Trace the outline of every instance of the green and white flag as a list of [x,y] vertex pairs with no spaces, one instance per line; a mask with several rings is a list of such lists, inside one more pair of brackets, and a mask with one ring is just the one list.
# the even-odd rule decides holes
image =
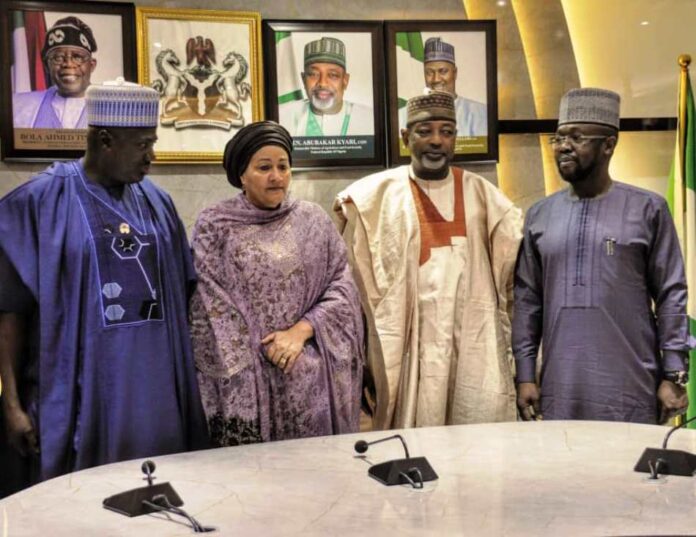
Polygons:
[[424,75],[424,46],[421,32],[397,32],[395,37],[396,39],[396,59],[398,87],[398,109],[405,106],[409,98],[422,94],[425,86]]
[[[670,176],[667,199],[673,216],[684,258],[689,296],[687,311],[689,319],[689,329],[691,336],[696,336],[696,117],[693,94],[689,78],[688,71],[684,68],[680,85],[676,148]],[[689,398],[688,419],[696,415],[696,351],[691,351],[690,356],[690,381],[687,389]],[[696,428],[696,423],[691,423],[689,427]]]
[[278,105],[297,100],[303,100],[303,85],[301,77],[303,66],[297,65],[294,54],[293,47],[293,38],[291,32],[287,32],[277,31],[275,35],[277,75],[278,93]]

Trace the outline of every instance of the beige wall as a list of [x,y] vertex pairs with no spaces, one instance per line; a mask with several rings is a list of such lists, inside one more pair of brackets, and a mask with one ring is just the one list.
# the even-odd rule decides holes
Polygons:
[[[677,57],[686,52],[696,59],[696,33],[693,26],[696,21],[696,1],[690,0],[563,0],[562,4],[565,12],[581,84],[585,86],[601,86],[618,92],[622,98],[622,117],[676,117],[678,73]],[[664,194],[674,149],[676,133],[672,132],[635,132],[622,134],[610,171],[615,178]]]
[[[692,29],[696,14],[696,0],[447,0],[433,3],[416,0],[355,0],[347,3],[330,0],[261,1],[189,0],[137,0],[138,5],[149,6],[259,11],[265,19],[441,19],[473,18],[498,20],[498,70],[500,119],[519,119],[553,118],[561,95],[568,89],[582,84],[608,87],[622,93],[624,117],[674,116],[677,78],[676,58],[679,53],[690,53],[696,58],[696,33]],[[467,166],[500,186],[512,200],[525,209],[545,194],[562,187],[543,135],[506,135],[500,137],[500,163]],[[611,169],[616,178],[664,193],[674,141],[674,132],[623,133]],[[159,165],[153,168],[152,178],[171,193],[189,230],[201,208],[233,194],[219,165]],[[329,211],[334,194],[356,179],[375,170],[342,170],[333,171],[295,172],[292,189],[295,196],[317,202]],[[0,196],[20,184],[46,165],[2,162],[0,166]]]

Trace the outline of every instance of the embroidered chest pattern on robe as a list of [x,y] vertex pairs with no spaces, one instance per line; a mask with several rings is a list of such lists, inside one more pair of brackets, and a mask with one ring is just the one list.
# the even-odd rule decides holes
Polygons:
[[96,259],[104,326],[135,324],[150,321],[161,321],[163,317],[161,282],[159,267],[159,244],[151,222],[151,217],[147,204],[138,200],[138,194],[132,192],[138,212],[136,222],[133,215],[126,216],[88,190],[81,176],[77,190],[81,206],[91,237]]
[[452,237],[466,237],[466,231],[465,210],[462,190],[462,174],[460,170],[453,168],[454,178],[454,217],[452,221],[445,220],[429,197],[420,188],[413,180],[409,181],[419,220],[421,243],[419,261],[419,266],[423,266],[429,259],[433,248],[452,245]]

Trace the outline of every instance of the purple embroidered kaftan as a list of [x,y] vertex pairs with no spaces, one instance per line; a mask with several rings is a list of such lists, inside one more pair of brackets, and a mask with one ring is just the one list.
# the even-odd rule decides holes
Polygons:
[[[332,222],[322,209],[311,203],[289,199],[274,211],[257,209],[241,194],[203,211],[196,224],[193,237],[194,261],[200,282],[191,303],[191,328],[201,393],[213,443],[227,445],[353,432],[358,430],[360,396],[363,360],[363,327],[358,295],[347,262],[345,247]],[[290,328],[301,319],[311,322],[315,335],[306,344],[291,373],[286,375],[264,357],[261,339],[271,332]]]

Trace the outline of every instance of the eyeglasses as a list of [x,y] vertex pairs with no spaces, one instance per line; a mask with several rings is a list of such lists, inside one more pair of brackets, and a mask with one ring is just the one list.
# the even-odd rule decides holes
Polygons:
[[567,142],[574,146],[581,146],[591,140],[596,140],[605,139],[609,137],[605,135],[586,135],[576,133],[568,135],[554,135],[549,140],[550,145],[555,147]]
[[55,66],[64,64],[66,61],[70,61],[76,65],[82,65],[89,61],[91,57],[89,54],[77,53],[56,53],[47,56],[47,61],[51,64]]

